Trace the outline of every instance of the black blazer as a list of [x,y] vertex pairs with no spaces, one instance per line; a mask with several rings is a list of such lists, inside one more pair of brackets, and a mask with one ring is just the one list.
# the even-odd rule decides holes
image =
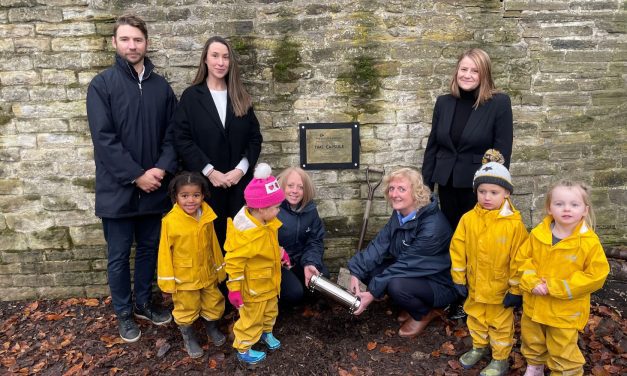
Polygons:
[[251,179],[261,151],[262,137],[259,123],[252,108],[242,117],[236,117],[233,111],[231,101],[228,96],[225,126],[223,126],[207,84],[203,83],[189,87],[183,92],[174,117],[175,147],[182,161],[184,170],[200,172],[209,162],[220,172],[225,173],[236,167],[244,156],[248,159],[250,167],[238,185],[246,185]]
[[474,175],[481,165],[483,155],[487,149],[493,148],[499,150],[505,158],[505,166],[509,168],[513,139],[513,121],[510,97],[505,94],[497,93],[484,104],[473,110],[460,138],[459,145],[455,147],[450,136],[450,132],[457,99],[450,94],[439,96],[436,101],[432,121],[432,127],[428,140],[424,156],[422,171],[424,182],[432,188],[436,182],[439,185],[451,185],[456,188],[471,188]]

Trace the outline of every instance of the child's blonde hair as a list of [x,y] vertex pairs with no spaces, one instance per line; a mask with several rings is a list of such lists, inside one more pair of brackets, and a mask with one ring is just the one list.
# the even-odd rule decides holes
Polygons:
[[594,230],[596,225],[596,220],[594,212],[591,203],[590,195],[591,189],[587,184],[580,182],[572,181],[568,179],[562,179],[551,186],[551,187],[546,196],[545,201],[544,209],[546,214],[548,214],[554,190],[559,187],[564,187],[578,190],[582,197],[584,203],[588,209],[588,214],[584,217],[584,221],[588,228]]
[[279,183],[282,190],[285,191],[286,186],[287,182],[287,178],[293,173],[299,175],[303,183],[303,197],[299,208],[297,209],[299,210],[305,207],[315,196],[315,189],[311,178],[308,173],[299,167],[288,167],[281,172],[277,177]]
[[430,202],[431,191],[423,182],[421,174],[414,169],[408,168],[400,168],[388,174],[384,179],[384,195],[389,201],[389,197],[388,193],[390,182],[394,179],[402,177],[407,179],[411,185],[412,197],[417,204],[418,208],[425,206]]

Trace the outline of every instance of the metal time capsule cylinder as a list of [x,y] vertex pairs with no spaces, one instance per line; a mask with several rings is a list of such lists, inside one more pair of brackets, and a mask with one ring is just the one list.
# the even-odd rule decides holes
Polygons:
[[352,295],[351,293],[340,286],[330,281],[321,275],[311,277],[309,284],[309,288],[312,292],[316,291],[348,308],[351,314],[358,309],[361,303],[360,299],[356,296]]

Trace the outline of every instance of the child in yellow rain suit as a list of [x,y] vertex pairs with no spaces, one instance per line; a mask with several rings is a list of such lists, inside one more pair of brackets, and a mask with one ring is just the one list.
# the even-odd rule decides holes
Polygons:
[[248,365],[254,365],[265,359],[267,353],[250,348],[260,340],[272,351],[280,348],[281,344],[273,335],[272,331],[278,312],[278,296],[280,292],[281,274],[281,263],[289,263],[289,257],[278,245],[278,233],[281,223],[276,217],[281,203],[284,199],[284,194],[275,177],[271,175],[271,166],[261,162],[255,170],[254,177],[244,190],[246,205],[232,218],[228,218],[226,239],[224,247],[226,252],[225,260],[228,277],[229,300],[239,311],[239,318],[233,328],[235,338],[233,346],[237,351],[237,356],[240,361]]
[[513,206],[510,200],[510,195],[513,191],[510,173],[502,164],[504,160],[499,152],[491,149],[487,151],[482,167],[474,174],[473,187],[477,195],[478,202],[472,210],[463,215],[453,236],[450,247],[451,261],[451,273],[456,289],[461,296],[467,295],[463,310],[468,314],[467,323],[473,342],[473,348],[461,356],[460,362],[464,368],[470,368],[491,351],[493,360],[479,374],[485,376],[506,375],[508,368],[508,358],[514,343],[514,319],[513,308],[522,304],[518,283],[514,277],[516,273],[515,256],[520,245],[526,240],[528,233],[519,213]]
[[589,318],[590,304],[590,294],[602,287],[609,272],[609,265],[598,237],[594,232],[594,217],[590,201],[589,188],[583,184],[562,180],[552,187],[546,196],[545,209],[548,214],[540,224],[532,230],[529,238],[520,249],[518,255],[520,287],[523,292],[523,314],[521,322],[522,353],[528,361],[526,376],[544,376],[544,364],[548,366],[552,375],[583,375],[584,358],[577,344],[579,331],[583,330]]
[[171,211],[162,220],[161,235],[158,256],[158,285],[163,292],[171,293],[174,306],[172,314],[182,334],[186,350],[191,358],[201,357],[203,352],[194,335],[192,325],[201,315],[209,339],[217,346],[221,346],[226,340],[225,335],[218,330],[218,320],[222,317],[225,307],[224,298],[217,285],[226,278],[223,256],[214,229],[213,222],[216,218],[216,214],[204,200],[209,194],[208,181],[197,173],[183,172],[174,178],[169,185],[170,196],[175,204]]

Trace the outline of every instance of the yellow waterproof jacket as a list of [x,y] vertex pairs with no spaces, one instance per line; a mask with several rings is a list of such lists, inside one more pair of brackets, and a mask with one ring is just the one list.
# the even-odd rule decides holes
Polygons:
[[471,210],[463,215],[453,236],[450,247],[451,263],[451,274],[454,283],[468,285],[469,296],[479,303],[494,304],[502,304],[504,296],[508,291],[513,294],[520,295],[515,256],[519,248],[527,238],[528,234],[519,212],[513,206],[510,199],[506,199],[499,210],[485,210],[478,204]]
[[174,293],[178,290],[196,290],[204,288],[215,282],[216,276],[219,282],[223,281],[226,277],[222,252],[214,230],[213,221],[218,217],[209,205],[203,202],[201,209],[202,214],[199,220],[187,214],[176,203],[172,209],[162,220],[161,234],[159,247],[157,272],[158,276],[158,284],[161,290],[167,293]]
[[227,284],[229,291],[240,291],[244,302],[259,302],[268,300],[280,295],[281,271],[281,258],[278,240],[278,230],[282,224],[276,217],[264,225],[251,215],[246,207],[243,207],[232,220],[230,217],[227,221],[227,230],[224,248],[226,252],[226,271],[229,277]]
[[[532,230],[529,238],[520,249],[518,256],[520,280],[520,286],[523,293],[523,311],[535,322],[559,328],[575,328],[582,331],[588,321],[590,308],[590,294],[602,287],[609,272],[609,266],[598,236],[582,222],[569,237],[561,240],[553,246],[551,226],[554,219],[549,215],[539,225]],[[549,295],[544,296],[532,295],[531,291],[542,282],[542,278],[546,279]]]

